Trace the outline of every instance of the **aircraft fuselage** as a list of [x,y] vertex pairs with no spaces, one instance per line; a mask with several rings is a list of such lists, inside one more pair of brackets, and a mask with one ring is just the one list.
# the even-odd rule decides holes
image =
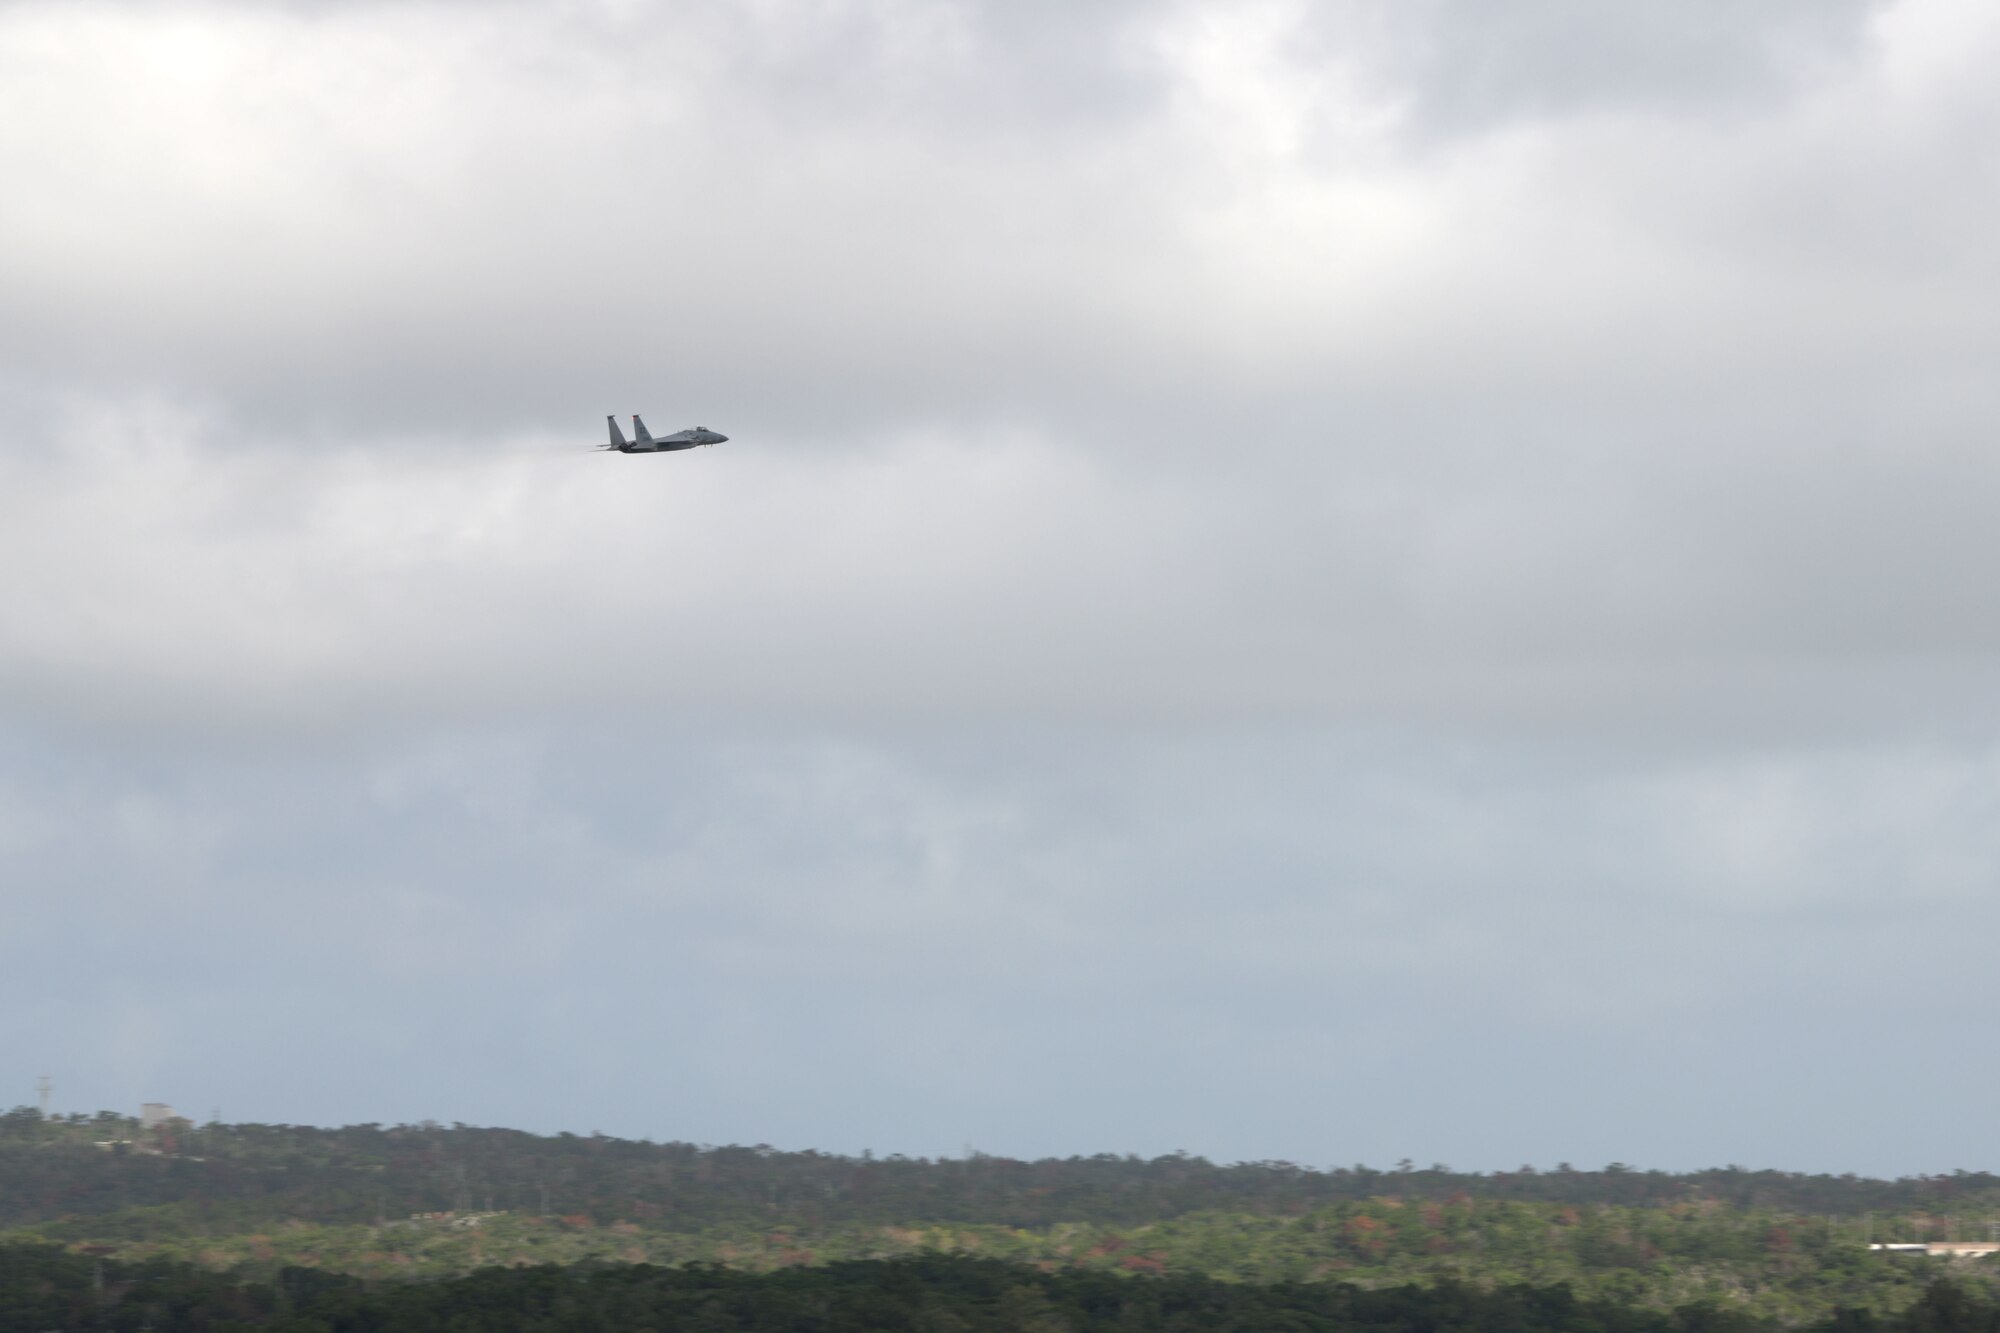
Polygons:
[[688,428],[663,436],[655,437],[648,432],[641,418],[636,413],[633,417],[634,438],[628,441],[618,427],[615,417],[608,417],[609,443],[602,447],[609,451],[628,453],[650,453],[682,450],[725,442],[728,436],[701,426]]

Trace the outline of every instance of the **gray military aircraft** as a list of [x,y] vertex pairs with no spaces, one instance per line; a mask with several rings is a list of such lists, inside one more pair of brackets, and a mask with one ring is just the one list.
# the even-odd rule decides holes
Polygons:
[[634,439],[626,441],[614,416],[608,416],[609,443],[598,448],[630,454],[673,451],[725,442],[729,437],[702,426],[691,427],[660,437],[651,436],[638,414],[632,416]]

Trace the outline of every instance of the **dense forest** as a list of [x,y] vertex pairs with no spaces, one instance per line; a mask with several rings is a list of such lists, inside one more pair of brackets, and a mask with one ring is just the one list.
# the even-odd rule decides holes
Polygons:
[[1240,1288],[1566,1290],[1581,1302],[1663,1318],[1702,1309],[1785,1327],[1819,1326],[1836,1317],[1894,1320],[1919,1307],[1941,1273],[1979,1309],[2000,1290],[2000,1258],[1950,1259],[1869,1251],[1868,1241],[1983,1238],[2000,1226],[2000,1179],[1981,1173],[1887,1181],[1729,1169],[1673,1174],[1623,1167],[1475,1174],[1434,1167],[1312,1169],[1278,1161],[1221,1165],[1185,1155],[1019,1161],[978,1154],[935,1160],[645,1142],[432,1124],[338,1128],[174,1123],[146,1130],[122,1116],[44,1118],[29,1109],[0,1116],[0,1241],[52,1247],[79,1262],[132,1264],[283,1292],[312,1276],[398,1287],[501,1270],[585,1274],[607,1265],[761,1275],[969,1255],[1042,1277],[1120,1282],[1196,1279]]
[[[1232,1284],[1194,1275],[1128,1279],[1097,1273],[1055,1272],[965,1256],[935,1255],[748,1274],[713,1266],[597,1265],[490,1270],[438,1282],[379,1284],[293,1267],[267,1282],[246,1281],[164,1261],[125,1266],[44,1247],[0,1247],[0,1333],[436,1333],[641,1333],[779,1330],[801,1333],[1076,1333],[1103,1330],[1203,1333],[1403,1333],[1414,1330],[1466,1333],[1764,1333],[1775,1324],[1705,1303],[1659,1312],[1578,1298],[1564,1286],[1481,1287],[1453,1282],[1369,1290],[1348,1284]],[[1828,1333],[2000,1333],[2000,1304],[1941,1280],[1894,1317],[1841,1308],[1808,1327]]]

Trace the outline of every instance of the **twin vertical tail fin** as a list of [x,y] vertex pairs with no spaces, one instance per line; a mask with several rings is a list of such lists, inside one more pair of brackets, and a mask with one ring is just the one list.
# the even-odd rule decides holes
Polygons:
[[607,416],[607,420],[609,432],[609,443],[605,448],[621,450],[625,447],[627,442],[620,429],[615,416]]
[[635,442],[643,443],[652,441],[652,437],[638,414],[632,416],[633,424]]

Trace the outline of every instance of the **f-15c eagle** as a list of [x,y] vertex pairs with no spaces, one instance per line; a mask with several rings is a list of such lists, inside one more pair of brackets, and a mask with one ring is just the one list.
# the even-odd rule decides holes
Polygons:
[[635,413],[632,417],[634,438],[628,442],[621,431],[615,416],[607,416],[609,443],[598,448],[630,454],[673,451],[725,442],[729,437],[701,426],[683,429],[658,438],[650,434],[640,417]]

